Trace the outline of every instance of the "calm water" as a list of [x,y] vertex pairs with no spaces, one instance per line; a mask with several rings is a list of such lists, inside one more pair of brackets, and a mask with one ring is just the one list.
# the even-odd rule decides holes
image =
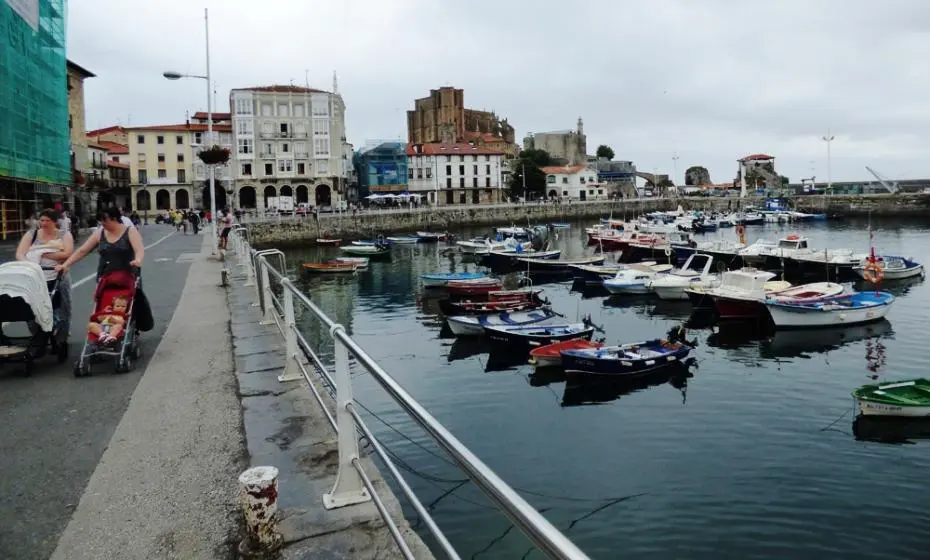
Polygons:
[[[418,275],[438,271],[474,271],[476,267],[442,245],[395,247],[392,262],[376,263],[356,277],[311,279],[303,284],[318,304],[342,323],[375,359],[457,436],[593,558],[926,558],[930,553],[928,469],[930,442],[902,445],[857,441],[851,432],[854,415],[850,390],[872,380],[926,376],[927,313],[930,288],[921,282],[891,289],[900,296],[887,321],[868,327],[784,333],[754,341],[744,329],[688,331],[699,340],[693,377],[658,378],[630,393],[613,386],[573,385],[558,377],[534,377],[532,366],[490,364],[480,345],[441,337],[443,320],[434,299],[424,298]],[[376,415],[368,422],[395,456],[417,492],[464,558],[538,558],[542,556],[481,494],[362,371],[355,376],[356,399]],[[583,298],[567,282],[544,285],[555,310],[572,317],[590,313],[612,343],[658,337],[688,317],[691,305],[644,299]],[[927,226],[874,223],[878,249],[930,262]],[[813,247],[867,248],[868,238],[864,221],[798,226],[790,230],[809,235]],[[576,223],[556,241],[566,256],[585,256],[583,223]],[[289,253],[290,266],[335,256],[336,250],[316,248]],[[777,236],[775,226],[748,228],[748,238]],[[325,340],[318,326],[304,323],[311,340]]]

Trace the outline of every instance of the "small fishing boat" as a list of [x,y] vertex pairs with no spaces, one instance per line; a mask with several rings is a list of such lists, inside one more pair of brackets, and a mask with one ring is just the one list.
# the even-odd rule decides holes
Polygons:
[[429,287],[445,287],[451,281],[466,281],[487,278],[487,274],[476,272],[472,273],[464,272],[459,273],[444,273],[424,274],[420,276],[424,286]]
[[527,287],[511,290],[497,290],[491,291],[486,294],[489,301],[498,301],[516,299],[527,299],[525,300],[540,299],[538,295],[544,291],[540,288]]
[[[881,270],[882,279],[887,281],[905,279],[925,275],[925,270],[922,264],[907,258],[896,256],[876,256],[875,262]],[[853,272],[865,280],[868,274],[869,257],[861,261],[859,265],[853,267]]]
[[589,349],[570,349],[561,352],[563,369],[567,373],[618,376],[630,376],[641,375],[679,362],[685,358],[692,349],[688,344],[661,339],[622,345]]
[[539,272],[564,272],[576,266],[595,265],[599,265],[605,263],[606,257],[601,255],[582,258],[566,260],[555,258],[550,258],[534,256],[526,257],[517,257],[517,267],[522,270],[527,270]]
[[537,309],[548,303],[548,301],[536,299],[537,300],[520,300],[516,299],[495,301],[475,301],[443,299],[438,302],[441,311],[448,316],[453,315],[487,315],[497,313],[506,312],[513,313],[523,311],[529,311]]
[[[575,282],[582,283],[587,286],[602,286],[604,281],[615,277],[619,271],[629,267],[625,264],[603,264],[601,265],[573,265],[574,273],[573,278]],[[638,263],[645,266],[657,264],[654,261]]]
[[386,245],[388,242],[382,239],[377,240],[357,240],[351,241],[351,245],[356,246],[367,246]]
[[382,245],[351,245],[340,247],[340,250],[350,255],[364,256],[370,259],[386,258],[390,258],[390,249]]
[[847,288],[841,284],[830,282],[817,282],[797,286],[772,292],[765,299],[780,303],[793,304],[816,302],[839,296],[846,292]]
[[513,313],[505,312],[490,315],[470,316],[451,316],[446,319],[452,333],[456,336],[484,336],[484,327],[491,326],[508,325],[512,326],[527,325],[548,320],[554,317],[554,313],[546,309],[534,310],[535,311]]
[[687,300],[688,296],[684,291],[689,288],[711,288],[720,285],[720,276],[711,272],[714,260],[712,256],[701,254],[692,254],[680,269],[673,270],[668,273],[657,276],[648,283],[648,288],[661,299],[668,300]]
[[562,362],[561,353],[563,350],[586,349],[593,349],[602,347],[604,344],[600,342],[595,342],[582,338],[576,338],[568,340],[538,347],[530,351],[530,363],[534,365],[538,368],[549,367],[562,367]]
[[774,324],[778,328],[803,328],[860,324],[881,319],[888,313],[895,299],[891,293],[867,291],[840,295],[836,297],[801,303],[781,303],[777,298],[769,297],[764,300]]
[[626,268],[619,271],[614,278],[603,281],[604,288],[612,294],[644,294],[651,293],[647,285],[659,275],[667,273],[674,267],[670,264],[661,264],[649,265],[631,264]]
[[437,233],[425,231],[417,231],[416,235],[421,243],[434,243],[445,239],[447,234],[443,233]]
[[492,346],[501,348],[512,354],[527,353],[535,348],[577,338],[590,339],[596,328],[589,322],[572,323],[547,321],[535,324],[521,325],[484,325],[484,332]]
[[852,392],[862,415],[914,417],[930,417],[930,380],[923,378],[916,379],[885,384],[863,385]]
[[554,229],[568,229],[571,227],[570,223],[560,222],[553,222],[548,225]]
[[302,264],[302,272],[306,274],[317,274],[354,273],[359,269],[358,265],[352,263],[330,262],[324,263],[306,263]]
[[415,236],[405,235],[407,236],[390,236],[386,237],[387,241],[393,244],[402,245],[415,244],[419,242],[419,237]]
[[758,318],[768,318],[768,311],[761,301],[767,296],[777,291],[787,290],[792,285],[787,282],[774,280],[777,274],[748,267],[737,270],[723,272],[720,286],[704,289],[689,289],[688,293],[693,305],[699,306],[705,303],[716,309],[718,317],[723,320]]
[[483,294],[500,290],[503,285],[501,280],[494,278],[479,278],[472,280],[466,280],[450,281],[446,283],[446,289],[449,294],[455,296],[465,296]]
[[359,270],[368,269],[369,259],[365,257],[335,257],[327,262],[351,263],[356,265]]
[[485,255],[494,250],[503,250],[508,246],[502,242],[493,242],[486,238],[472,238],[474,239],[463,241],[457,241],[456,244],[460,249],[463,254],[470,254]]
[[338,246],[342,241],[342,238],[318,238],[314,241],[319,245]]

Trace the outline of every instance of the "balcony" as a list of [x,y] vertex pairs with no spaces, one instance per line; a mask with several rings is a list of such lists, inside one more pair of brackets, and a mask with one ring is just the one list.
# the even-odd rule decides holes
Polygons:
[[305,132],[294,132],[293,134],[292,132],[292,137],[297,138],[307,138],[309,133]]
[[282,132],[278,132],[278,134],[277,134],[279,138],[289,138],[292,136],[290,131],[284,131]]
[[92,162],[91,167],[95,169],[107,169],[107,162],[105,161],[100,160],[96,160]]
[[275,137],[275,133],[271,132],[261,132],[260,135],[261,138],[273,138]]
[[296,152],[295,154],[295,158],[298,159],[309,159],[309,157],[310,157],[308,152]]
[[260,158],[263,159],[274,159],[275,155],[273,152],[263,152],[261,153],[260,154]]

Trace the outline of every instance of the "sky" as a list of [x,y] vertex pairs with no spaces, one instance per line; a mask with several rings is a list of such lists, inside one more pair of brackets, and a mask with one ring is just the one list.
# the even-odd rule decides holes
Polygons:
[[228,93],[231,88],[290,83],[331,90],[334,70],[345,102],[348,139],[357,147],[372,139],[406,139],[406,112],[433,87],[463,87],[466,108],[494,110],[516,128],[518,141],[529,132],[571,129],[582,116],[590,154],[602,143],[611,146],[618,159],[634,161],[640,171],[672,174],[680,184],[687,166],[707,166],[715,183],[733,180],[738,158],[762,152],[775,157],[776,170],[795,182],[815,175],[818,181],[871,180],[866,165],[892,180],[930,177],[930,97],[926,61],[930,59],[930,3],[923,0],[618,0],[558,2],[551,0],[471,0],[462,3],[431,0],[341,0],[337,2],[300,2],[296,0],[73,0],[69,2],[68,58],[98,75],[84,83],[88,129],[118,124],[144,125],[183,122],[187,111],[206,110],[206,83],[198,79],[167,81],[163,70],[205,74],[204,7],[210,10],[211,71],[220,111],[229,111]]

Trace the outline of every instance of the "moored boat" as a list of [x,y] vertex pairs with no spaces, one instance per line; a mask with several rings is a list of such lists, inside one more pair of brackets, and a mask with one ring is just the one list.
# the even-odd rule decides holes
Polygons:
[[891,293],[867,291],[845,294],[836,297],[801,303],[784,303],[773,297],[767,297],[764,301],[776,328],[811,328],[816,327],[859,324],[879,320],[887,314],[895,300]]
[[712,256],[700,254],[692,254],[681,268],[673,270],[668,273],[657,276],[650,281],[647,286],[649,290],[657,295],[660,299],[671,300],[688,300],[688,295],[684,292],[688,288],[711,288],[720,285],[720,276],[711,272],[714,260]]
[[593,342],[584,338],[574,338],[569,340],[554,343],[538,347],[530,351],[530,363],[534,365],[538,368],[549,367],[561,367],[562,363],[561,354],[563,350],[600,348],[605,345],[600,342]]
[[308,274],[324,274],[347,273],[354,273],[358,270],[359,266],[353,263],[331,262],[325,263],[304,263],[301,267],[303,273]]
[[447,282],[445,286],[448,293],[454,296],[462,296],[482,294],[500,290],[504,284],[499,279],[487,277],[489,278],[480,278],[472,280],[460,280]]
[[[925,271],[923,265],[907,258],[887,255],[889,256],[876,256],[874,263],[881,271],[881,280],[890,281],[916,277],[925,275]],[[853,267],[852,271],[861,278],[866,279],[869,275],[869,258],[864,258],[858,265]]]
[[390,250],[386,247],[382,245],[352,245],[340,247],[340,250],[350,255],[364,256],[370,259],[386,258],[390,258]]
[[469,316],[451,316],[446,319],[452,333],[457,336],[484,336],[484,327],[504,325],[514,326],[534,324],[554,318],[554,313],[547,309],[533,310],[535,311],[513,313],[503,312],[489,315]]
[[549,302],[536,297],[535,299],[508,299],[495,301],[491,300],[478,301],[443,299],[438,302],[441,311],[446,315],[486,315],[504,312],[513,313],[538,309]]
[[852,392],[862,415],[916,417],[930,417],[930,380],[923,378],[884,384],[863,385]]
[[442,273],[424,274],[420,276],[424,286],[429,287],[444,287],[451,281],[466,281],[487,278],[487,274],[476,272],[472,273],[463,272],[459,273]]
[[566,373],[595,375],[624,376],[642,375],[679,362],[685,358],[693,348],[684,342],[661,339],[647,341],[616,346],[608,346],[592,349],[574,349],[562,351],[562,366]]
[[606,257],[602,255],[566,260],[554,258],[522,257],[517,257],[517,267],[522,270],[529,269],[530,271],[545,272],[563,272],[577,266],[584,266],[599,265],[605,263]]
[[415,244],[419,242],[419,237],[415,236],[406,235],[402,236],[389,236],[386,238],[388,242],[398,245],[402,245]]
[[530,352],[532,349],[576,338],[590,339],[594,332],[595,328],[589,321],[575,323],[555,322],[554,320],[525,325],[488,325],[484,327],[485,335],[492,346],[502,348],[513,354]]
[[322,245],[337,246],[342,242],[342,238],[318,238],[315,240],[318,245]]
[[810,303],[839,296],[848,290],[841,284],[830,282],[818,282],[795,286],[781,290],[773,291],[767,295],[767,299],[777,302],[790,304],[797,303]]
[[672,270],[673,266],[669,264],[659,265],[661,264],[649,265],[631,264],[626,268],[618,272],[614,278],[603,281],[604,287],[612,294],[645,294],[650,293],[648,285],[657,275],[664,274]]
[[447,239],[446,238],[446,233],[440,233],[424,231],[417,231],[416,235],[421,243],[432,243]]
[[735,319],[768,318],[768,312],[762,301],[765,297],[773,292],[785,290],[791,287],[790,283],[774,280],[776,274],[771,272],[759,270],[751,267],[746,267],[733,271],[725,271],[722,275],[720,285],[703,291],[702,296],[710,305],[716,309],[718,317],[723,320]]
[[369,263],[369,259],[365,257],[336,257],[327,262],[332,262],[351,263],[356,265],[359,270],[367,269]]

